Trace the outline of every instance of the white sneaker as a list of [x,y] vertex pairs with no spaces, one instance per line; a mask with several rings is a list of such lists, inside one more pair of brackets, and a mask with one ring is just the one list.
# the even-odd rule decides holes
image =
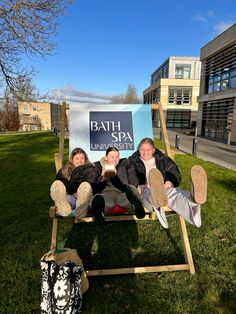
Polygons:
[[163,228],[167,229],[168,228],[168,224],[165,212],[163,208],[161,207],[157,209],[154,207],[153,206],[153,211],[154,211],[159,221]]

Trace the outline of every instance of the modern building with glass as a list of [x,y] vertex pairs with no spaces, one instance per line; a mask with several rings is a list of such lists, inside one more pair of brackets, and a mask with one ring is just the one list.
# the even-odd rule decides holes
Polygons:
[[[160,65],[151,75],[150,87],[144,90],[143,95],[144,103],[151,103],[149,104],[161,103],[166,117],[167,128],[189,128],[195,124],[196,125],[198,105],[197,98],[199,95],[201,64],[199,57],[175,56],[170,56],[167,60]],[[157,113],[153,110],[153,115],[154,125],[156,125],[156,121],[158,121]]]
[[198,100],[199,104],[198,121],[198,136],[229,143],[236,143],[236,23],[225,31],[201,48],[200,59],[202,63],[202,66],[200,82],[200,90]]

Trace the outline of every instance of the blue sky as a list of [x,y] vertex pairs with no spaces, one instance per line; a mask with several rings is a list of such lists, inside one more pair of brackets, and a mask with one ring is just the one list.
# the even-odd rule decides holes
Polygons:
[[86,95],[95,98],[100,95],[110,96],[124,94],[127,89],[128,84],[133,84],[136,88],[138,96],[142,96],[143,90],[149,86],[151,73],[164,61],[170,56],[200,56],[200,48],[231,25],[236,22],[236,0],[199,0],[195,1],[187,0],[117,0],[77,0],[69,9],[66,16],[61,17],[56,39],[57,45],[54,55],[33,64],[38,73],[34,79],[35,85],[43,93],[57,89],[63,95],[65,89],[70,90],[72,95]]

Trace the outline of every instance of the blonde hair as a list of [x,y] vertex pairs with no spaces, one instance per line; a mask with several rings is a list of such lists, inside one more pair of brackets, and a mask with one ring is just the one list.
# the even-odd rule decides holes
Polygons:
[[75,166],[73,162],[73,157],[78,154],[83,154],[85,158],[85,164],[88,163],[89,163],[88,155],[86,153],[82,148],[76,148],[72,150],[69,160],[66,165],[62,168],[62,173],[65,178],[69,180],[72,173],[75,168]]

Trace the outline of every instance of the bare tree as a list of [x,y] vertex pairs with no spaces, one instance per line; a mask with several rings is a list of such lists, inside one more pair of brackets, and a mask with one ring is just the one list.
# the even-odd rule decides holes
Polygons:
[[125,103],[125,96],[123,95],[120,95],[116,96],[112,96],[111,103],[116,104],[120,104]]
[[23,68],[21,65],[22,61],[22,56],[25,55],[33,59],[38,58],[42,58],[53,53],[55,46],[54,36],[57,28],[57,21],[59,16],[65,14],[67,6],[74,1],[72,0],[2,0],[0,3],[0,82],[5,82],[9,89],[17,97],[19,97],[19,87],[18,80],[20,76],[25,81],[27,77],[32,75],[32,70]]
[[32,82],[32,77],[28,76],[20,76],[15,79],[15,84],[17,92],[17,95],[12,92],[11,88],[7,85],[5,88],[3,100],[2,99],[3,106],[2,121],[4,130],[14,131],[19,129],[19,123],[18,102],[19,100],[26,101],[30,104],[30,101],[36,101],[35,95],[37,94],[36,89]]
[[4,94],[3,103],[2,122],[3,129],[6,130],[14,131],[18,130],[19,126],[19,117],[18,110],[17,101],[13,94],[11,92],[9,88],[10,87],[6,87]]
[[138,98],[135,86],[133,84],[129,84],[127,88],[126,94],[117,96],[113,96],[111,102],[114,103],[121,103],[132,104],[136,104],[141,103],[141,99]]
[[137,96],[137,94],[135,86],[133,84],[129,84],[127,88],[127,91],[125,96],[126,102],[127,103],[131,104],[140,103],[140,99]]

